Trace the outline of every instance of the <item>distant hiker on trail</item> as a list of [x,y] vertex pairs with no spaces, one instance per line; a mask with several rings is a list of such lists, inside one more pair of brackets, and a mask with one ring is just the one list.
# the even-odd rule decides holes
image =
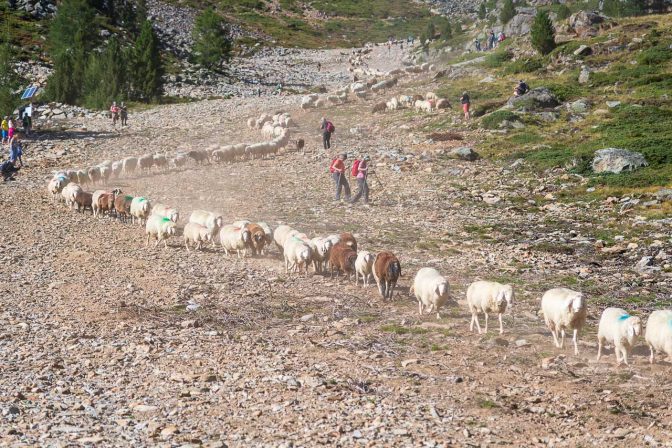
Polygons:
[[504,32],[502,31],[501,31],[498,36],[497,43],[498,41],[498,44],[502,42],[506,39],[506,36]]
[[496,42],[497,40],[493,30],[490,30],[489,34],[488,43],[488,48],[490,49],[494,49],[496,44]]
[[474,43],[476,51],[479,52],[481,51],[481,45],[480,40],[476,39],[475,39]]
[[110,108],[110,112],[113,123],[113,127],[114,125],[116,128],[116,124],[119,118],[119,108],[116,103],[117,102],[113,102],[112,106]]
[[519,84],[515,87],[514,92],[513,91],[514,96],[521,96],[525,94],[530,90],[528,85],[522,80],[519,80]]
[[27,113],[24,113],[23,117],[22,122],[23,129],[26,136],[29,136],[32,128],[32,120],[31,116]]
[[320,130],[322,130],[323,142],[324,149],[330,149],[331,145],[330,143],[331,133],[335,132],[335,128],[332,122],[326,119],[326,117],[322,117]]
[[318,72],[320,72],[322,67],[320,62],[317,63],[317,68]]
[[8,124],[8,118],[9,117],[5,116],[2,121],[1,126],[2,144],[4,144],[9,141],[8,134],[9,127]]
[[465,120],[469,120],[470,116],[470,98],[468,92],[464,91],[460,100],[464,112],[464,116]]
[[127,107],[124,102],[122,102],[119,111],[121,122],[121,126],[127,126],[128,112]]
[[19,169],[14,166],[14,162],[12,160],[8,160],[0,164],[0,172],[3,177],[3,181],[11,180],[15,180],[13,176]]
[[356,203],[363,196],[363,200],[364,204],[368,204],[369,200],[369,187],[367,182],[369,161],[370,163],[370,158],[367,154],[362,160],[354,160],[351,174],[356,178],[358,186],[358,191],[350,203]]
[[8,139],[11,143],[11,141],[14,136],[15,129],[14,120],[13,122],[11,115],[8,120]]
[[347,154],[343,153],[332,160],[329,170],[336,187],[335,201],[340,201],[341,189],[345,189],[345,200],[350,202],[351,196],[351,191],[346,175],[346,167],[344,162],[347,158]]

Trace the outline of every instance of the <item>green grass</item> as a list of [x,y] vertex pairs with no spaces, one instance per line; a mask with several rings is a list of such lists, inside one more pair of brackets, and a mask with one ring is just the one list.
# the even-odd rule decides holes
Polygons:
[[399,335],[410,334],[425,334],[429,332],[429,330],[423,328],[415,327],[407,327],[395,324],[387,324],[389,325],[384,325],[380,327],[381,331],[385,332],[392,333]]
[[493,112],[488,115],[484,116],[481,120],[481,126],[486,129],[499,129],[500,125],[503,121],[520,121],[518,115],[510,111],[506,110],[499,110]]
[[504,74],[510,74],[529,73],[534,72],[540,69],[544,66],[543,60],[540,58],[528,58],[524,59],[521,59],[511,62],[504,67]]

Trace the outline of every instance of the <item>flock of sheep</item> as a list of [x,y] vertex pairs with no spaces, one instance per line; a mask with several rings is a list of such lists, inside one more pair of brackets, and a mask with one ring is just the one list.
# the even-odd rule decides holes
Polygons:
[[[201,209],[192,212],[181,234],[187,250],[202,249],[204,244],[220,245],[227,255],[235,252],[238,257],[265,254],[270,245],[275,244],[283,257],[286,273],[295,272],[307,275],[311,266],[316,274],[347,275],[349,279],[355,276],[355,285],[361,280],[365,287],[373,276],[383,299],[390,301],[401,273],[401,262],[392,252],[384,251],[375,254],[365,250],[358,251],[357,241],[351,232],[311,238],[301,232],[286,225],[280,225],[273,230],[267,223],[244,220],[225,225],[222,215]],[[167,247],[167,239],[179,235],[177,226],[180,216],[177,210],[163,204],[152,204],[147,198],[124,195],[120,190],[84,192],[78,184],[68,182],[59,193],[66,206],[82,210],[90,204],[94,216],[113,215],[122,220],[138,221],[145,225],[146,245],[153,239]],[[546,325],[551,332],[556,347],[564,348],[565,332],[573,332],[574,354],[578,354],[578,333],[586,323],[587,304],[583,294],[566,288],[555,288],[546,292],[541,299],[541,309]],[[502,316],[513,305],[514,291],[512,286],[490,281],[476,281],[468,287],[466,295],[467,306],[471,313],[470,330],[487,333],[489,314],[498,314],[500,335],[504,332]],[[598,361],[601,356],[603,346],[606,342],[614,344],[618,364],[628,362],[628,356],[637,338],[642,332],[641,319],[618,308],[607,308],[603,313],[598,326]],[[440,319],[439,309],[451,299],[449,281],[434,268],[424,267],[417,272],[411,290],[417,300],[420,314],[434,311]],[[650,362],[654,362],[655,351],[662,351],[672,358],[672,310],[660,310],[652,313],[647,322],[645,338],[651,351]],[[485,325],[482,331],[479,321],[479,314],[484,314]]]

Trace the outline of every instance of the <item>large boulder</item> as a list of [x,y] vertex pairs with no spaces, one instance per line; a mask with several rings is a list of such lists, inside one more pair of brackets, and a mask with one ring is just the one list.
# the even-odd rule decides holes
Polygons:
[[592,164],[592,168],[595,173],[620,173],[624,171],[632,171],[648,164],[644,156],[640,153],[635,152],[623,149],[613,148],[607,148],[596,151]]
[[592,37],[597,35],[599,30],[608,29],[614,26],[615,24],[612,20],[596,11],[580,11],[570,16],[568,23],[569,31],[574,33],[580,37]]
[[392,87],[397,84],[397,78],[392,78],[387,80],[386,80],[376,83],[371,86],[371,90],[376,91],[382,90],[385,89]]
[[504,28],[505,34],[509,36],[518,36],[527,35],[530,31],[532,24],[534,20],[534,15],[526,13],[518,13],[508,22]]
[[537,87],[539,88],[532,89],[524,95],[518,96],[513,96],[508,100],[507,105],[512,108],[517,109],[524,109],[530,111],[536,111],[553,108],[560,104],[558,100],[552,92],[548,88],[542,87]]
[[475,152],[472,148],[468,147],[458,147],[451,150],[450,155],[455,158],[462,160],[471,161],[475,161],[480,157],[478,153]]

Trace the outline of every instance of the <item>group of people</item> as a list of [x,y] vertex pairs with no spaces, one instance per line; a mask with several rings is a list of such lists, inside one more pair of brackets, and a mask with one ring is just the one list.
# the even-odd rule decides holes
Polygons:
[[[351,167],[346,167],[345,162],[347,159],[347,153],[341,153],[330,162],[329,171],[334,182],[336,191],[335,196],[335,201],[340,201],[342,192],[345,192],[345,201],[353,204],[362,199],[367,206],[369,202],[369,188],[367,180],[369,173],[369,169],[370,157],[367,155],[360,159],[354,161]],[[331,136],[335,131],[335,125],[325,117],[321,118],[320,129],[322,133],[324,150],[328,150],[331,148]],[[348,179],[348,175],[355,177],[358,186],[358,190],[355,196],[351,198],[351,191]]]
[[127,107],[123,101],[119,106],[115,100],[110,108],[110,113],[113,124],[116,128],[117,121],[121,121],[121,127],[127,126],[128,112]]
[[501,30],[497,36],[492,29],[490,31],[486,37],[485,43],[485,47],[482,46],[481,41],[477,38],[475,39],[474,44],[476,51],[483,51],[495,49],[498,45],[506,39],[506,34]]
[[[2,141],[2,146],[7,145],[9,148],[9,158],[0,163],[0,173],[3,177],[3,181],[14,180],[14,175],[18,170],[24,166],[22,158],[23,152],[23,145],[20,136],[16,130],[15,123],[11,116],[4,116],[0,126]],[[28,114],[24,114],[22,120],[22,125],[24,134],[29,135],[32,126],[32,122],[31,118]]]

